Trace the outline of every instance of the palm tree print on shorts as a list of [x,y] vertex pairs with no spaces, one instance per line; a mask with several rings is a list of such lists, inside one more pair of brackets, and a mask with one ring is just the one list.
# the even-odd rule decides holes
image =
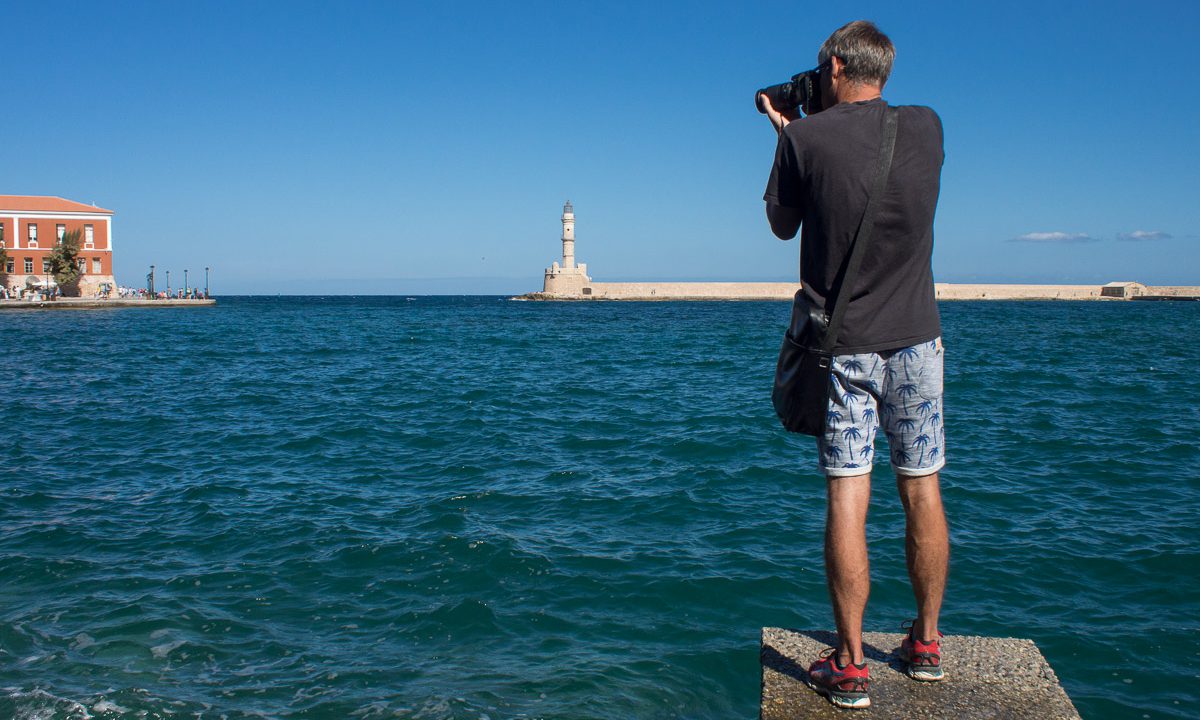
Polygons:
[[859,474],[871,468],[877,431],[883,428],[893,465],[908,472],[933,471],[941,467],[945,457],[942,400],[939,380],[942,375],[940,342],[935,341],[887,352],[837,355],[834,362],[834,378],[827,415],[827,431],[818,441],[822,468],[830,474]]

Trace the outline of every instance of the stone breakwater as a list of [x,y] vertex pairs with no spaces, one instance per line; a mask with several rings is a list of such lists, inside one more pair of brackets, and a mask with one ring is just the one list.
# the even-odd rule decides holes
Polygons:
[[[715,282],[595,282],[586,284],[577,292],[536,292],[518,296],[521,300],[616,300],[639,301],[674,300],[790,300],[800,287],[800,283]],[[957,284],[936,283],[935,288],[938,300],[1120,300],[1143,299],[1200,299],[1200,286],[1153,287],[1134,283],[1110,283],[1106,285]]]

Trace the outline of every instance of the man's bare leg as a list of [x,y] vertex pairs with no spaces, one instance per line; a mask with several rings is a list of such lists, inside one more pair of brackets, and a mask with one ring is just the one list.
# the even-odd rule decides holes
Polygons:
[[948,531],[940,493],[938,472],[929,475],[913,477],[897,476],[897,485],[906,515],[906,557],[909,575],[916,600],[918,615],[913,626],[913,637],[918,640],[937,639],[938,619],[948,573],[949,552]]
[[870,496],[870,473],[856,476],[827,478],[827,519],[825,539],[825,559],[827,580],[839,638],[838,663],[843,666],[848,662],[859,664],[864,662],[862,646],[862,623],[870,588],[869,567],[865,528]]

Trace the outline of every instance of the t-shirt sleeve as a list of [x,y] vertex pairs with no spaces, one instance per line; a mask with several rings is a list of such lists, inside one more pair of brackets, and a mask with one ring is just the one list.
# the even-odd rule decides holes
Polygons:
[[785,131],[780,136],[774,161],[764,196],[765,201],[785,207],[803,209],[801,165],[794,142]]

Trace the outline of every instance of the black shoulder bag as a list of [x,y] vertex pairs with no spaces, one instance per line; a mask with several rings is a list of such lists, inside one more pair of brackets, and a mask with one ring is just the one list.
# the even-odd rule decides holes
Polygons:
[[790,325],[784,337],[777,364],[772,399],[775,410],[787,431],[816,436],[824,435],[830,391],[833,349],[836,344],[857,273],[871,237],[880,198],[883,193],[891,167],[897,128],[897,111],[889,106],[885,113],[885,123],[875,175],[864,213],[833,300],[832,317],[810,304],[802,288],[795,294]]

